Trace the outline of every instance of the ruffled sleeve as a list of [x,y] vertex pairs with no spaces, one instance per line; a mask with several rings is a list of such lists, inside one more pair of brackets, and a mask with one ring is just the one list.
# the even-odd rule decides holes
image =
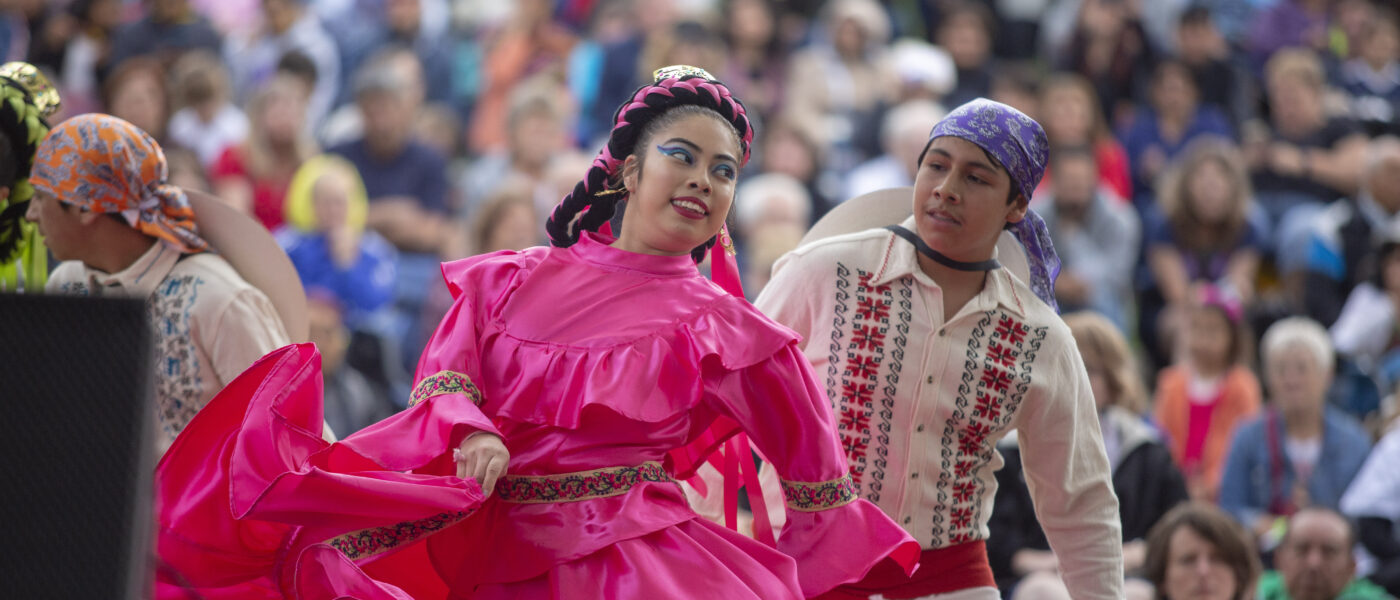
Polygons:
[[843,584],[861,580],[878,562],[891,557],[908,573],[912,572],[921,551],[916,541],[874,505],[857,497],[845,458],[834,435],[835,423],[828,401],[793,339],[764,361],[724,374],[713,394],[705,399],[713,409],[740,425],[756,446],[781,474],[788,521],[778,542],[779,550],[796,559],[802,591],[811,598]]
[[502,435],[482,409],[487,400],[479,387],[481,372],[479,333],[481,324],[488,316],[483,312],[507,294],[529,268],[534,250],[523,252],[501,252],[445,263],[441,269],[454,301],[425,348],[416,371],[408,409],[396,416],[374,425],[342,441],[341,445],[390,470],[411,470],[435,474],[453,473],[450,452],[469,435],[480,432]]

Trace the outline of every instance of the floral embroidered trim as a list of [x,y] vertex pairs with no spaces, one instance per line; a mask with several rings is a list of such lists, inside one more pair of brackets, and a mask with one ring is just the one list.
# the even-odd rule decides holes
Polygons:
[[640,483],[674,481],[658,462],[647,462],[636,466],[602,468],[590,471],[544,476],[528,476],[506,475],[497,484],[495,490],[502,501],[514,503],[543,503],[570,502],[621,495]]
[[471,512],[458,511],[438,514],[418,521],[407,521],[386,527],[370,528],[337,536],[325,542],[340,551],[353,561],[383,553],[436,532],[456,523],[467,517]]
[[851,477],[847,475],[838,479],[821,482],[802,482],[781,480],[781,484],[787,506],[795,511],[812,512],[826,510],[846,505],[857,499],[857,494]]
[[419,403],[436,396],[445,394],[462,393],[475,405],[480,406],[483,401],[481,393],[477,387],[467,375],[453,371],[443,370],[423,379],[419,382],[411,394],[408,406],[412,407]]

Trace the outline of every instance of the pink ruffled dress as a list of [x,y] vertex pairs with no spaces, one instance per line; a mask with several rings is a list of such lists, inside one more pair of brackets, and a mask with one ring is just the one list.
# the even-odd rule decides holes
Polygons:
[[[161,584],[173,598],[185,586],[219,598],[221,590],[259,590],[260,597],[467,598],[802,598],[857,580],[888,556],[909,572],[920,553],[916,542],[873,505],[856,497],[834,431],[829,403],[796,345],[797,337],[699,275],[690,258],[642,255],[610,247],[608,238],[587,234],[575,246],[490,254],[445,264],[442,270],[455,301],[421,358],[410,409],[333,445],[319,440],[319,359],[308,345],[287,347],[260,360],[198,415],[158,467]],[[783,477],[789,517],[776,550],[696,516],[673,478],[687,478],[726,437],[742,429]],[[475,431],[500,434],[510,452],[509,474],[485,500],[475,481],[455,478],[451,451]]]

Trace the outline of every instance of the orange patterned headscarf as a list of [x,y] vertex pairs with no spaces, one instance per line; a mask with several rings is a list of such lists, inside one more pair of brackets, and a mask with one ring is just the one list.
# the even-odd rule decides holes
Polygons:
[[30,180],[36,190],[50,194],[61,201],[92,212],[122,214],[130,225],[144,234],[171,242],[186,252],[200,252],[209,246],[199,235],[188,198],[180,188],[168,183],[168,167],[163,151],[152,137],[127,121],[105,114],[84,114],[65,121],[54,128],[39,146]]

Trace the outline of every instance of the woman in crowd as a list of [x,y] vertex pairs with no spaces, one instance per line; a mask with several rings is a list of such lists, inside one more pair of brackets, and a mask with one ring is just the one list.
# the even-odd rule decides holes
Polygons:
[[290,74],[277,74],[250,100],[248,108],[249,129],[243,142],[227,148],[209,169],[215,195],[241,210],[252,215],[270,230],[274,230],[284,222],[283,205],[291,179],[301,165],[317,153],[317,146],[306,131],[308,88]]
[[[765,318],[740,296],[723,226],[753,132],[742,105],[704,71],[686,67],[664,69],[619,109],[608,145],[547,221],[552,247],[489,254],[445,264],[443,271],[455,300],[420,361],[409,409],[330,446],[305,430],[319,419],[314,349],[294,345],[267,357],[240,378],[160,466],[160,554],[188,585],[320,594],[354,589],[367,598],[463,596],[476,598],[629,597],[799,598],[813,596],[860,577],[888,555],[908,572],[918,551],[912,538],[865,500],[856,498],[825,395],[798,349],[795,335]],[[672,478],[689,476],[717,445],[742,428],[784,476],[789,522],[776,549],[699,519]],[[694,264],[710,253],[720,285],[703,280]],[[617,238],[605,228],[625,198],[624,218]],[[250,557],[235,567],[217,557]],[[210,453],[231,453],[230,461],[210,461]],[[222,510],[219,521],[199,519]]]
[[1214,505],[1202,502],[1191,502],[1174,508],[1154,527],[1148,538],[1146,576],[1155,588],[1155,600],[1245,600],[1252,597],[1254,585],[1260,574],[1261,565],[1253,547],[1239,525]]
[[1279,542],[1287,517],[1303,506],[1320,506],[1336,510],[1344,493],[1369,453],[1371,439],[1351,417],[1328,405],[1326,393],[1334,374],[1334,352],[1326,330],[1306,317],[1290,317],[1273,324],[1261,340],[1262,367],[1272,406],[1264,414],[1240,426],[1233,436],[1224,469],[1219,498],[1220,505],[1259,539],[1262,551],[1269,552]]

